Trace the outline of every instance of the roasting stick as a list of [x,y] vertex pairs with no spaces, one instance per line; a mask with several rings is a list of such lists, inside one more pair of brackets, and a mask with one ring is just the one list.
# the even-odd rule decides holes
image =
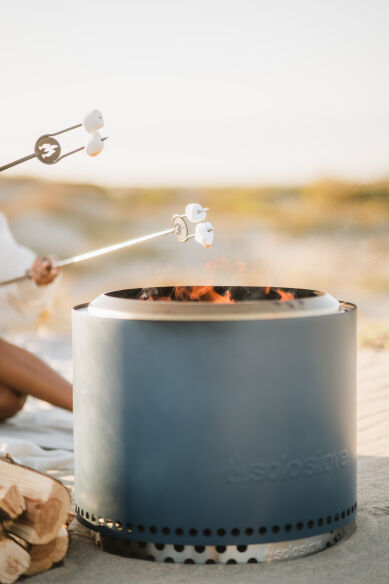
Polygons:
[[[185,214],[181,215],[174,215],[172,219],[172,227],[168,229],[125,241],[61,260],[56,261],[51,265],[55,268],[59,268],[95,258],[125,248],[151,240],[169,235],[174,234],[178,240],[183,243],[194,238],[196,242],[206,247],[211,247],[213,240],[213,233],[214,229],[211,223],[207,222],[198,222],[206,217],[206,212],[210,209],[204,209],[198,204],[194,203],[186,206]],[[28,271],[11,279],[0,282],[0,286],[12,284],[32,277],[29,269]],[[197,223],[194,234],[189,234],[189,229],[186,220]]]
[[[40,136],[36,142],[34,148],[34,153],[21,158],[0,167],[0,172],[37,157],[40,162],[46,164],[54,164],[66,157],[85,149],[89,156],[95,156],[101,152],[104,146],[103,142],[109,137],[101,137],[98,132],[104,125],[103,116],[99,110],[94,109],[85,116],[82,123],[77,124],[56,132]],[[61,146],[57,139],[54,137],[78,128],[83,126],[88,133],[93,135],[86,141],[84,146],[75,149],[61,155]]]

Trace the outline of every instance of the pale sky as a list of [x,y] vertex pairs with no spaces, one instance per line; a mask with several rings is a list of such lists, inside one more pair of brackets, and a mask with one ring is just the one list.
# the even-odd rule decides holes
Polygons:
[[[297,183],[330,175],[364,181],[389,175],[389,0],[62,0],[0,0],[0,165],[32,152],[37,136],[77,123],[90,108],[101,108],[106,122],[105,131],[110,139],[101,155],[93,160],[81,152],[49,168],[35,160],[5,172],[3,176],[35,175],[48,179],[78,180],[123,185],[215,185],[269,183]],[[85,139],[81,129],[65,140],[64,145],[78,147]]]

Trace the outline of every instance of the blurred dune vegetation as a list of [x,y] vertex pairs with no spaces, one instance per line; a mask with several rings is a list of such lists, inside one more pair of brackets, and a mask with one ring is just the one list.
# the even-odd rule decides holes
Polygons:
[[203,188],[108,188],[97,185],[42,181],[30,177],[0,177],[0,210],[6,214],[18,241],[32,248],[39,254],[52,253],[58,257],[66,257],[137,236],[167,228],[174,213],[183,213],[186,203],[196,201],[210,208],[209,220],[215,225],[215,244],[209,253],[190,241],[184,247],[173,239],[146,244],[64,270],[52,321],[65,330],[69,329],[69,310],[71,305],[89,300],[108,289],[141,285],[176,283],[203,283],[209,279],[209,263],[215,283],[275,284],[323,289],[340,298],[356,301],[360,307],[360,336],[362,344],[389,348],[389,179],[364,184],[328,179],[300,186],[270,186]]

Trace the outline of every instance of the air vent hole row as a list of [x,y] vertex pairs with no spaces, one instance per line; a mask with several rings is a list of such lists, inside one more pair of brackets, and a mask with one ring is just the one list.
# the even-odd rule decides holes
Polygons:
[[[265,535],[268,533],[278,534],[283,530],[288,533],[294,530],[301,531],[306,527],[311,530],[317,525],[318,527],[335,523],[356,511],[357,505],[355,502],[351,507],[344,510],[331,516],[321,517],[315,520],[311,519],[305,523],[301,522],[294,524],[288,523],[283,526],[278,525],[274,525],[270,527],[262,526],[257,528],[249,527],[244,530],[233,528],[229,530],[222,528],[215,530],[214,534],[221,538],[231,534],[234,538],[241,535],[252,536],[256,534]],[[183,536],[186,531],[182,528],[178,528],[172,529],[166,526],[159,528],[154,525],[147,527],[141,524],[135,525],[128,523],[124,525],[119,521],[115,521],[109,518],[105,518],[85,511],[76,505],[76,512],[84,518],[100,526],[104,526],[108,528],[120,531],[124,530],[130,533],[143,533],[148,532],[154,535],[160,533],[166,536],[173,534],[179,537]],[[209,538],[213,533],[211,529],[207,528],[200,530],[196,528],[190,528],[187,532],[190,536],[195,537],[202,535]],[[195,546],[199,548],[205,546]],[[225,546],[217,546],[221,548]]]

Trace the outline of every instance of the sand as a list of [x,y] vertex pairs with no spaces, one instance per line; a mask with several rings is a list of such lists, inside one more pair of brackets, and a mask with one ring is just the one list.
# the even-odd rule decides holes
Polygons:
[[[33,578],[32,582],[63,584],[67,583],[94,584],[102,582],[148,584],[159,582],[166,584],[197,584],[229,583],[238,584],[331,583],[335,582],[381,584],[389,581],[389,377],[389,353],[384,351],[372,351],[364,350],[359,352],[358,411],[358,510],[355,530],[350,530],[346,537],[333,547],[317,554],[297,560],[265,564],[202,566],[171,564],[162,564],[120,557],[99,551],[90,540],[85,529],[74,521],[72,527],[72,542],[69,554],[62,566]],[[71,486],[74,477],[68,475],[64,481]]]

